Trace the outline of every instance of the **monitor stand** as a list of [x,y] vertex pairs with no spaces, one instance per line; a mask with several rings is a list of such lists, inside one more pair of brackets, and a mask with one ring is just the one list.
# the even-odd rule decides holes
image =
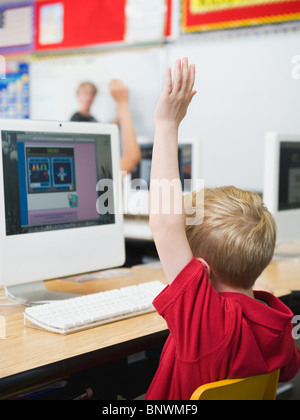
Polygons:
[[20,304],[41,304],[50,302],[58,300],[63,300],[73,298],[81,295],[61,292],[57,292],[48,290],[45,286],[43,281],[38,281],[40,282],[36,282],[19,285],[13,286],[9,286],[5,287],[6,296],[11,299],[15,301],[20,302]]

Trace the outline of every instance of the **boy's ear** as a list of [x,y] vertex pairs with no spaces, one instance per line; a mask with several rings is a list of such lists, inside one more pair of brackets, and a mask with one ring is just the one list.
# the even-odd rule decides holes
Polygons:
[[209,264],[202,258],[197,258],[197,260],[201,262],[204,267],[204,271],[205,271],[208,277],[209,278],[210,278],[211,270]]

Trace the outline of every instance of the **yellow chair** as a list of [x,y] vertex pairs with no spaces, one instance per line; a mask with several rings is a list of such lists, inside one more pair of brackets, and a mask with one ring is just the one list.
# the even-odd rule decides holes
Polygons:
[[196,389],[196,390],[192,395],[190,399],[193,400],[276,400],[276,394],[278,385],[280,370],[278,370],[268,374],[239,379],[232,379],[224,380],[203,385]]

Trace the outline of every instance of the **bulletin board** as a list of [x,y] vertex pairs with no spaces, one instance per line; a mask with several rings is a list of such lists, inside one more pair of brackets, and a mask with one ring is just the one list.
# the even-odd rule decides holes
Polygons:
[[291,21],[300,19],[300,0],[182,0],[182,28],[184,32],[196,32],[258,25],[265,24]]
[[125,23],[125,0],[90,0],[83,2],[80,0],[45,0],[36,3],[36,24],[37,28],[36,51],[42,51],[73,48],[111,42],[123,41],[124,37]]
[[163,41],[172,35],[172,18],[173,0],[154,0],[150,2],[143,0],[88,0],[83,4],[82,0],[39,0],[36,4],[36,37],[35,52],[66,50],[94,46],[111,43],[134,44]]

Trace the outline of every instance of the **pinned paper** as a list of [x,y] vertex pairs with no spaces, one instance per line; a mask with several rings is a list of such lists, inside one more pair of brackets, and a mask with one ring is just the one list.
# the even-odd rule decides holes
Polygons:
[[57,44],[62,42],[64,37],[64,5],[61,3],[53,4],[42,6],[40,10],[40,24],[39,43],[42,45]]
[[165,0],[128,0],[126,6],[126,43],[136,43],[147,42],[160,41],[164,40],[167,8]]

